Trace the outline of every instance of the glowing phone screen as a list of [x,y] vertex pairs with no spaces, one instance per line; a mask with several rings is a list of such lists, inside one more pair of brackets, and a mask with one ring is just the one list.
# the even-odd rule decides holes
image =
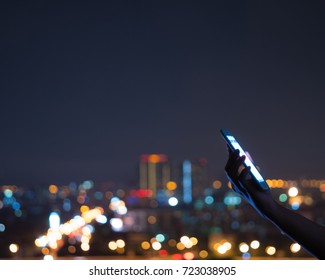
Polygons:
[[246,166],[250,166],[251,168],[251,172],[258,182],[264,182],[264,180],[262,176],[257,169],[250,159],[246,154],[242,148],[233,136],[227,135],[226,136],[234,149],[238,149],[239,151],[239,155],[242,156],[244,155],[245,156],[245,160],[244,162]]

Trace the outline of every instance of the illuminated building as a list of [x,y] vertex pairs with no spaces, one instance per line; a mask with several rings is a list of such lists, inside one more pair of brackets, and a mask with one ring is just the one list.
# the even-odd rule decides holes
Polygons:
[[151,196],[156,197],[158,191],[166,189],[166,185],[170,180],[170,168],[167,155],[162,154],[145,154],[140,156],[139,179],[140,189],[151,190],[153,195]]
[[192,166],[190,161],[186,160],[187,161],[184,161],[182,166],[183,176],[183,182],[182,180],[183,186],[183,199],[184,203],[191,203],[192,201]]
[[193,198],[196,198],[204,195],[204,191],[208,186],[209,183],[207,167],[207,159],[201,159],[197,161],[193,161],[185,160],[182,165],[182,177],[183,195],[183,199],[184,203],[191,203]]

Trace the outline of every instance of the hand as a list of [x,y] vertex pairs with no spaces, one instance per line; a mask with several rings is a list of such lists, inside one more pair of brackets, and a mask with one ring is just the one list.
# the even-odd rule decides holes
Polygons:
[[267,217],[269,212],[274,208],[275,204],[270,189],[264,190],[259,186],[258,182],[251,177],[250,172],[250,167],[244,167],[245,156],[239,156],[239,150],[232,151],[228,145],[228,149],[229,157],[225,169],[228,178],[231,183],[232,187],[235,192],[239,194],[253,206],[262,216]]

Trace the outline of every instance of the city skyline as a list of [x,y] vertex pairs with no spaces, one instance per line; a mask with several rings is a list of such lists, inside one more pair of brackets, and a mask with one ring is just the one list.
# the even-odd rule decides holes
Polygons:
[[[60,186],[50,185],[46,190],[13,186],[1,186],[0,199],[0,234],[2,239],[0,259],[59,259],[64,258],[73,259],[81,257],[87,259],[117,259],[121,258],[144,259],[160,258],[165,259],[253,259],[312,258],[302,247],[284,235],[273,225],[261,217],[239,196],[219,181],[213,183],[213,188],[205,186],[204,192],[197,192],[196,187],[191,190],[183,188],[175,193],[175,186],[170,185],[159,191],[159,195],[155,195],[150,189],[126,189],[121,186],[114,188],[99,188],[92,182],[86,181],[78,185],[72,184]],[[273,180],[267,183],[273,188],[274,198],[281,204],[322,224],[323,220],[325,181],[308,180],[294,181]],[[192,168],[190,175],[194,179],[196,173],[204,171]],[[184,194],[189,192],[193,194],[193,201],[189,202]],[[23,239],[20,231],[24,231]]]
[[1,97],[0,184],[63,184],[72,181],[94,180],[95,182],[136,180],[138,159],[141,154],[166,154],[175,163],[202,158],[207,158],[211,175],[216,178],[226,178],[223,169],[227,159],[227,149],[219,133],[220,128],[229,129],[250,153],[260,167],[265,178],[306,179],[325,179],[324,150],[316,144],[325,142],[325,131],[323,127],[323,110],[325,85],[323,79],[325,61],[324,4],[321,0],[311,4],[286,1],[274,1],[270,3],[205,1],[165,2],[139,1],[113,1],[102,3],[83,1],[65,3],[21,2],[11,1],[0,4],[1,15],[0,20],[2,38],[0,71],[2,78],[0,85]]

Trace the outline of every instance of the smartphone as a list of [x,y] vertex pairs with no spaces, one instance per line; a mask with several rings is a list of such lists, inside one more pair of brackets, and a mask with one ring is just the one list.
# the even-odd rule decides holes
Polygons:
[[226,142],[232,150],[232,151],[239,150],[239,155],[241,156],[245,156],[244,166],[246,167],[250,166],[250,174],[258,183],[261,187],[261,188],[265,190],[269,189],[269,187],[265,180],[256,167],[253,163],[250,158],[245,152],[244,150],[233,135],[227,130],[223,129],[220,130],[221,134],[222,135]]

